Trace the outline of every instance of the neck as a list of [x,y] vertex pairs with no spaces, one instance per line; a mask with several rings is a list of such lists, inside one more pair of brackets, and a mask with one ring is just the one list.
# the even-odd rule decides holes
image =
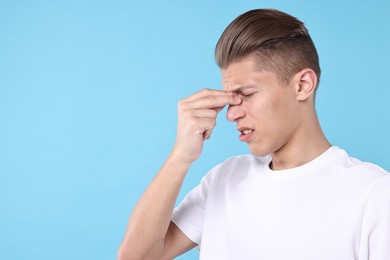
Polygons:
[[276,151],[272,153],[272,161],[270,165],[271,169],[276,170],[281,170],[293,168],[303,165],[313,160],[319,156],[332,146],[331,145],[325,136],[320,126],[318,119],[316,115],[314,115],[313,120],[308,120],[309,124],[305,126],[300,128],[290,141]]

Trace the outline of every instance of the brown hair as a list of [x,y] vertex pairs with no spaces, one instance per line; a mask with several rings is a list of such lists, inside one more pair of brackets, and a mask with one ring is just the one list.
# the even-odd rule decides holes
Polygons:
[[318,82],[321,73],[317,51],[309,34],[303,23],[296,18],[290,15],[277,10],[269,9],[255,9],[247,12],[237,17],[234,21],[230,23],[221,36],[216,46],[215,53],[215,58],[218,65],[221,69],[227,68],[231,63],[250,55],[256,55],[259,70],[265,70],[274,72],[282,83],[287,84],[296,73],[305,68],[310,68],[317,74]]

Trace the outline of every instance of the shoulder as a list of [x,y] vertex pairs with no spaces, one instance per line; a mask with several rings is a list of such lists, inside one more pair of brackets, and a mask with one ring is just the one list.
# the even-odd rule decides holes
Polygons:
[[368,198],[377,185],[383,181],[389,182],[385,180],[390,178],[390,174],[379,166],[372,163],[362,161],[351,156],[345,151],[338,148],[337,153],[337,160],[327,168],[325,175],[329,176],[333,181],[342,187],[349,187],[343,191],[349,191],[357,196],[362,196]]
[[[388,200],[386,201],[390,203],[390,178],[390,174],[389,174],[382,176],[383,177],[377,179],[377,181],[373,184],[370,195],[371,198],[375,198],[375,197],[381,200]],[[390,207],[390,204],[388,206]]]
[[390,176],[389,172],[388,172],[379,166],[375,164],[368,162],[363,161],[351,156],[345,151],[339,148],[338,154],[339,153],[338,167],[343,170],[347,174],[351,174],[355,177],[370,178],[377,179],[386,176]]
[[368,194],[365,205],[364,214],[364,224],[373,227],[380,225],[383,225],[383,228],[381,232],[386,232],[389,239],[390,239],[390,175],[385,175],[374,182]]

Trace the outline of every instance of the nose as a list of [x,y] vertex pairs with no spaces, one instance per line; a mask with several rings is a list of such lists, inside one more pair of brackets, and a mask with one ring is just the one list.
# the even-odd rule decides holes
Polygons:
[[241,118],[245,117],[245,111],[243,110],[241,104],[243,103],[241,103],[237,105],[230,105],[227,110],[226,117],[228,121],[233,122],[234,122]]

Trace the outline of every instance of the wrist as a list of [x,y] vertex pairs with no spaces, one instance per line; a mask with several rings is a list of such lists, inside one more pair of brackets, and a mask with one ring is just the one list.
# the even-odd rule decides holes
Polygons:
[[167,162],[170,164],[178,167],[189,168],[191,165],[196,159],[195,160],[183,155],[180,153],[174,150],[173,149],[169,156]]

